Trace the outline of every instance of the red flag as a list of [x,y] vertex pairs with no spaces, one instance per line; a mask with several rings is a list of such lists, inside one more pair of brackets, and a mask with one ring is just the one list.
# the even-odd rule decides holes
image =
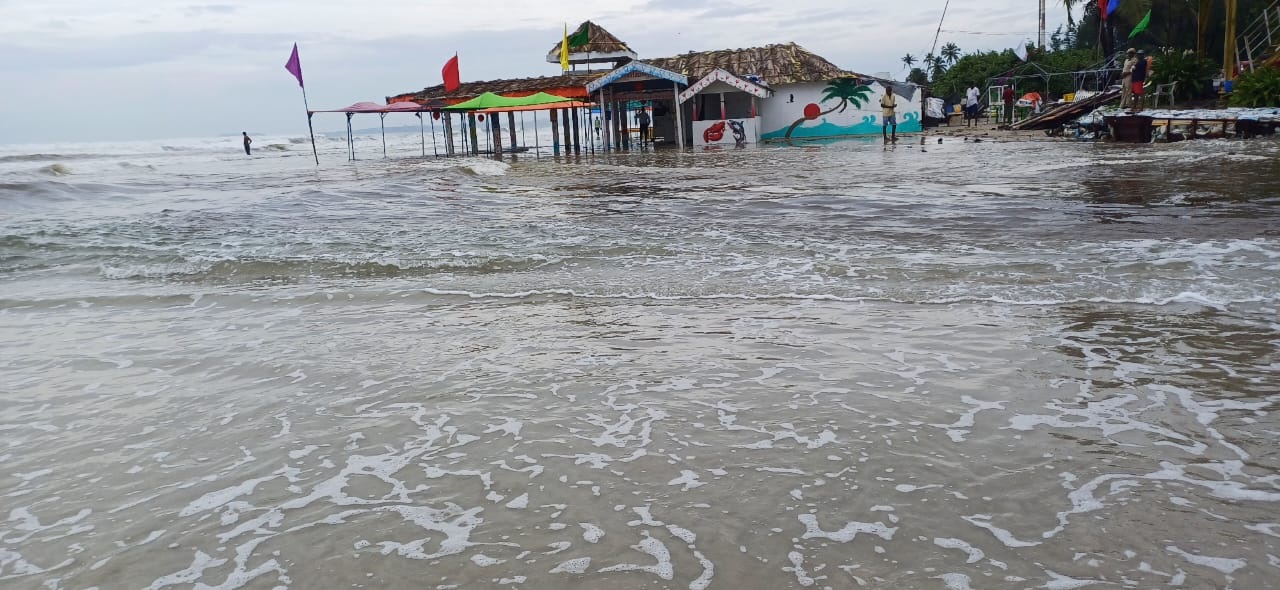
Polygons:
[[1109,0],[1098,0],[1099,8],[1099,13],[1102,20],[1105,20],[1109,14],[1107,9],[1108,9]]
[[290,72],[298,81],[300,86],[304,88],[303,79],[297,44],[295,43],[293,47],[291,55],[285,66],[286,70]]
[[446,63],[442,71],[445,92],[451,92],[457,89],[460,84],[460,77],[458,57],[455,53],[455,56],[449,59]]

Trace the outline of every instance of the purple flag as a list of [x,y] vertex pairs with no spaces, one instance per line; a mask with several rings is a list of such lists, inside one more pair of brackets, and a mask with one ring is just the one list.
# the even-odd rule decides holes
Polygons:
[[299,57],[297,44],[295,43],[290,57],[285,65],[285,69],[293,75],[298,80],[300,87],[305,88],[303,81],[302,71]]

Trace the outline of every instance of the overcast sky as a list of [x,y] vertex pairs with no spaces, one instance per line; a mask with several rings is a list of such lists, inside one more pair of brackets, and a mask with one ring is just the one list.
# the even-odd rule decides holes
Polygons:
[[[793,41],[845,68],[863,73],[905,75],[900,58],[909,52],[919,58],[930,49],[946,0],[634,0],[508,0],[504,1],[370,0],[361,2],[321,0],[0,0],[0,142],[92,141],[207,136],[248,131],[252,134],[296,133],[306,127],[298,86],[283,68],[293,43],[298,42],[311,108],[333,108],[364,100],[383,102],[386,96],[439,84],[441,65],[457,51],[464,81],[557,74],[558,66],[544,59],[567,26],[591,19],[621,38],[643,59],[693,51],[745,47]],[[950,4],[939,43],[954,42],[965,51],[1008,48],[1021,39],[1035,39],[1038,3],[1034,0],[960,0]],[[1050,31],[1066,20],[1060,0],[1048,0]],[[343,128],[341,114],[315,116],[318,131]]]

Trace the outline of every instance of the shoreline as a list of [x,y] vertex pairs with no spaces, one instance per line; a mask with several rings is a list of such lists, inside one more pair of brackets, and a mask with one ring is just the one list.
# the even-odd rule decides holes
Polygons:
[[970,126],[941,126],[925,129],[920,135],[931,138],[959,138],[971,140],[978,139],[983,141],[1006,142],[1047,141],[1074,141],[1072,138],[1048,135],[1044,130],[1017,130],[1003,129],[990,123],[980,125]]

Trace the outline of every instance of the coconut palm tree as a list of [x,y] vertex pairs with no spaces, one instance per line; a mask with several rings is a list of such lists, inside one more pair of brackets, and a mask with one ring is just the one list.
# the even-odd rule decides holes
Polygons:
[[789,139],[796,128],[805,122],[833,112],[844,112],[851,102],[855,108],[861,107],[864,101],[869,99],[872,91],[869,86],[859,84],[855,78],[838,78],[830,81],[824,91],[823,96],[819,102],[823,103],[833,100],[839,101],[836,105],[824,111],[818,105],[813,103],[806,105],[803,117],[795,121],[786,131],[784,138]]
[[954,43],[949,42],[943,46],[941,53],[941,57],[946,61],[947,65],[953,65],[960,57],[960,48]]
[[917,61],[916,57],[909,53],[900,60],[904,63],[904,69],[908,69],[912,67]]
[[1061,0],[1067,12],[1067,20],[1068,28],[1072,27],[1075,23],[1074,19],[1073,12],[1079,0]]

